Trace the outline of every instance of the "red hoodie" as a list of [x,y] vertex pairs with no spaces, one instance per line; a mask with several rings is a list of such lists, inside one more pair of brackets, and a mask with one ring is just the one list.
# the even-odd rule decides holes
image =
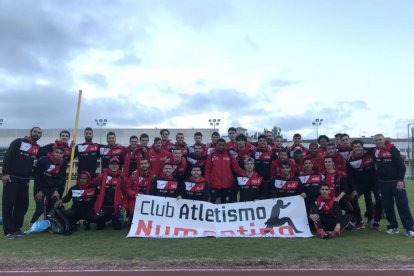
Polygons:
[[154,149],[147,153],[147,157],[149,158],[152,172],[157,176],[161,174],[163,166],[167,159],[172,160],[173,160],[173,157],[171,153],[163,149],[159,150]]
[[126,190],[127,192],[127,202],[128,210],[132,213],[134,212],[135,206],[135,196],[137,193],[144,194],[149,194],[150,189],[152,181],[155,176],[151,171],[151,170],[146,171],[148,172],[137,171],[134,181],[131,176],[128,181]]
[[95,212],[98,213],[102,208],[103,203],[105,196],[105,191],[107,187],[111,186],[115,186],[115,194],[113,202],[114,206],[114,210],[116,215],[118,214],[118,209],[119,205],[126,207],[127,202],[124,201],[124,197],[122,191],[124,187],[128,186],[128,179],[125,178],[120,170],[114,173],[108,169],[104,169],[102,173],[92,181],[100,187],[100,191],[95,202],[94,207]]
[[239,167],[235,158],[225,150],[224,152],[220,153],[216,150],[215,152],[209,155],[206,164],[205,172],[206,178],[208,182],[211,189],[227,189],[233,187],[233,173],[234,171],[237,175],[241,175],[245,172]]
[[[139,165],[139,163],[142,158],[146,156],[140,145],[137,145],[137,148],[134,152],[131,148],[131,146],[128,146],[125,151],[124,161],[123,172],[126,177],[129,177],[133,170],[134,171]],[[131,164],[135,164],[135,168],[131,168],[132,170],[131,172],[130,169]]]

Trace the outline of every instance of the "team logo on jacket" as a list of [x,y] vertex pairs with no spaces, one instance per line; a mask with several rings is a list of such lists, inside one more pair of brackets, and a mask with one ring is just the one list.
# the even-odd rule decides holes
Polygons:
[[108,184],[111,182],[112,178],[111,176],[107,176],[106,181],[105,183]]
[[89,145],[78,145],[78,152],[85,152],[87,150],[88,146]]
[[204,188],[204,185],[197,185],[196,183],[190,182],[185,182],[186,191],[193,192],[202,192]]
[[296,181],[292,181],[278,180],[279,179],[275,180],[274,186],[279,189],[288,190],[294,190],[298,188],[299,183]]
[[39,150],[35,147],[34,147],[29,143],[24,142],[22,141],[20,146],[20,150],[25,152],[29,152],[28,153],[36,155],[38,151]]
[[362,159],[358,160],[357,160],[349,162],[351,166],[355,169],[360,169],[362,165]]
[[263,153],[261,152],[256,152],[255,155],[255,159],[259,159]]
[[195,159],[188,157],[187,158],[188,162],[190,162],[192,164],[196,164],[197,161]]
[[169,181],[161,180],[157,180],[157,189],[162,190],[166,189],[167,190],[176,190],[178,185],[179,184],[175,181]]
[[103,148],[100,148],[100,154],[103,155],[107,155],[109,153],[110,149],[111,148],[105,148],[107,147]]

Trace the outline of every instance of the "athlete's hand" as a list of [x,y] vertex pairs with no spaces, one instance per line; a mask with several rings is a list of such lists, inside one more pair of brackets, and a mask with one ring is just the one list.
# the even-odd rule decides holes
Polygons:
[[54,207],[56,208],[62,206],[63,203],[61,199],[55,202],[55,206]]
[[60,197],[60,194],[56,191],[55,191],[52,196],[52,197],[56,197],[59,201]]
[[335,228],[334,229],[335,232],[339,235],[340,235],[340,228],[341,230],[340,224],[336,224]]
[[316,223],[316,221],[317,223],[319,219],[319,215],[317,214],[312,214],[309,216],[312,221]]
[[177,200],[179,200],[183,198],[179,195],[177,198]]
[[403,191],[405,188],[404,182],[402,181],[398,181],[396,187],[397,190],[399,191]]
[[299,195],[305,199],[306,197],[306,193],[302,193]]
[[8,182],[11,182],[10,175],[2,175],[2,179],[3,185],[7,185]]
[[40,191],[36,193],[35,197],[35,201],[38,202],[42,202],[44,195],[42,191]]

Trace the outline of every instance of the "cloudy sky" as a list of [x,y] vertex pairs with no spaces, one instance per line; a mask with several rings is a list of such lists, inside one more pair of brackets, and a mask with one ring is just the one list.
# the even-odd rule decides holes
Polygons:
[[292,0],[288,1],[268,0],[221,0],[201,1],[197,0],[83,1],[0,1],[0,117],[4,119],[3,128],[27,128],[36,125],[46,128],[73,128],[78,89],[83,89],[80,127],[93,126],[95,118],[108,118],[110,128],[134,127],[139,128],[169,127],[174,128],[210,127],[208,119],[221,118],[220,132],[224,134],[229,126],[242,126],[252,131],[279,126],[286,138],[299,131],[306,138],[313,138],[317,134],[311,122],[316,118],[324,118],[318,133],[331,136],[338,132],[346,132],[353,136],[370,136],[380,131],[389,136],[403,138],[407,136],[407,124],[414,122],[413,92],[414,88],[414,2],[410,0],[364,0],[334,1]]

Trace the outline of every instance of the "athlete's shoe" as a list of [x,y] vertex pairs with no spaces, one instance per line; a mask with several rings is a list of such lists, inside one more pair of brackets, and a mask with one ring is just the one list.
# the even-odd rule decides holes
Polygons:
[[18,236],[13,233],[9,233],[11,234],[7,234],[5,237],[6,239],[10,239],[10,240],[18,238],[16,237]]
[[400,233],[399,232],[399,229],[397,228],[389,228],[386,230],[386,234],[387,233],[391,235]]
[[364,229],[365,228],[365,224],[364,226],[363,222],[359,222],[361,223],[357,223],[354,227],[354,229],[360,230],[358,229]]
[[320,238],[327,238],[329,237],[327,233],[322,229],[321,228],[317,230],[317,233]]
[[380,224],[378,222],[374,222],[372,226],[372,228],[373,230],[378,232],[381,231]]
[[413,238],[414,236],[414,230],[413,229],[409,229],[408,231],[407,229],[406,235],[411,238]]
[[28,235],[20,230],[18,231],[17,231],[14,233],[12,233],[18,237],[23,237]]

